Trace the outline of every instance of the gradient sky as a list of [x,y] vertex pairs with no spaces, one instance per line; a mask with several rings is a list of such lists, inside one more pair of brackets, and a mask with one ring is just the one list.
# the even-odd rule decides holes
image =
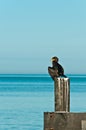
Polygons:
[[47,67],[52,65],[51,64],[51,57],[54,56],[58,56],[59,58],[59,63],[61,63],[65,69],[65,73],[86,73],[86,0],[0,0],[0,73],[47,73]]

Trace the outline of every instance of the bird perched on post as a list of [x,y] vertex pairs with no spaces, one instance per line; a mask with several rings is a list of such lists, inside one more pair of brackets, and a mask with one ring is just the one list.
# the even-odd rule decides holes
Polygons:
[[61,77],[59,76],[64,77],[66,78],[66,76],[64,74],[64,70],[62,66],[57,62],[59,61],[58,57],[54,56],[56,57],[52,57],[52,67],[48,67],[48,71],[53,80],[56,78],[54,77]]

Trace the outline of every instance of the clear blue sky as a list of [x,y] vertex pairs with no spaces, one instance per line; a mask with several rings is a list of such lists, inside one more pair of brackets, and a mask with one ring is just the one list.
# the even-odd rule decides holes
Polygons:
[[47,67],[52,65],[51,64],[51,60],[50,60],[52,56],[58,56],[60,60],[60,62],[63,66],[65,69],[65,73],[86,73],[86,0],[0,0],[0,73],[47,73]]

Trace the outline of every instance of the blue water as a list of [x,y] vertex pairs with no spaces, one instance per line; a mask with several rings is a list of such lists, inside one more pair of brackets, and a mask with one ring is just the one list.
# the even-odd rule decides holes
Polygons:
[[[0,75],[0,130],[43,130],[43,115],[44,117],[43,113],[46,112],[54,111],[54,83],[50,76],[46,74],[39,74],[19,75],[8,75],[2,74],[4,75]],[[85,104],[86,96],[86,75],[68,75],[68,76],[70,79],[70,111],[73,112],[86,112],[86,102]]]

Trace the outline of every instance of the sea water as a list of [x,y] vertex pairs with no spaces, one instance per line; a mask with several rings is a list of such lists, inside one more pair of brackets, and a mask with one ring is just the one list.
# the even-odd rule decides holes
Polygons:
[[[44,118],[44,112],[53,112],[54,110],[54,83],[50,76],[47,74],[21,74],[23,75],[17,74],[2,74],[4,75],[0,75],[0,130],[43,130]],[[70,80],[70,111],[73,112],[86,112],[86,75],[67,75]]]

